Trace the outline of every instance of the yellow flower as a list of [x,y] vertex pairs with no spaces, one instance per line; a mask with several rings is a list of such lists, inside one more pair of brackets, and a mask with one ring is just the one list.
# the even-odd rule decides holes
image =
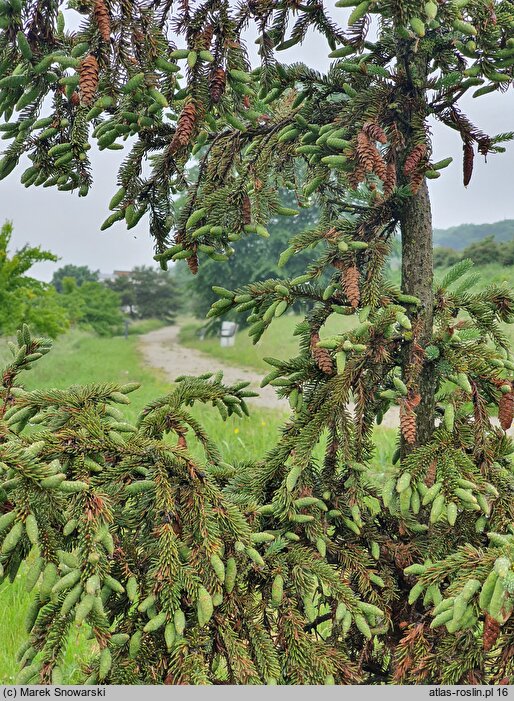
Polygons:
[[234,429],[234,433],[237,434],[238,434],[240,429],[237,427],[235,428]]
[[266,422],[265,421],[261,421],[261,426],[264,427],[266,426]]

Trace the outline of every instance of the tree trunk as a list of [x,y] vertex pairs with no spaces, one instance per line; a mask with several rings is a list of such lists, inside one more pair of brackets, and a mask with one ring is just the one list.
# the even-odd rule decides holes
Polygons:
[[[417,341],[423,348],[431,342],[433,330],[433,260],[432,219],[430,201],[427,185],[425,180],[417,194],[407,200],[400,218],[402,245],[402,290],[405,294],[414,295],[422,301],[416,315],[412,318],[413,328],[418,329]],[[418,384],[421,400],[416,409],[417,427],[417,444],[422,445],[430,441],[434,427],[434,416],[436,383],[431,366],[425,364],[420,374]],[[413,349],[410,343],[406,350],[403,372],[404,376],[408,375],[408,366],[411,362]],[[408,453],[408,446],[404,445],[402,453]]]

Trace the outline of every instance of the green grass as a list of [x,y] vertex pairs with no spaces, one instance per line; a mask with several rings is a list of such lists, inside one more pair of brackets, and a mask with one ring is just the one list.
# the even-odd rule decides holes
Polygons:
[[[0,666],[0,684],[14,684],[20,666],[15,656],[22,645],[26,641],[27,637],[24,627],[24,621],[33,598],[33,593],[27,593],[24,584],[26,568],[22,566],[16,578],[12,584],[6,581],[0,586],[0,609],[2,613],[0,620],[0,639],[1,643]],[[71,631],[67,647],[61,667],[63,678],[67,684],[79,684],[84,680],[80,670],[82,665],[89,657],[92,643],[86,639],[86,631],[76,628]]]
[[18,667],[16,659],[16,652],[26,639],[26,635],[23,623],[32,599],[31,595],[26,593],[23,581],[23,569],[20,569],[18,575],[12,584],[5,580],[0,587],[0,605],[2,612],[0,620],[0,637],[2,654],[0,656],[0,683],[7,684],[14,683]]
[[[514,266],[504,266],[497,264],[488,264],[486,265],[476,265],[471,268],[471,273],[476,273],[480,275],[480,279],[472,289],[480,290],[491,284],[499,284],[506,282],[512,290],[514,287]],[[435,273],[435,277],[436,281],[442,278],[448,269],[444,268],[436,268]]]
[[130,395],[131,405],[127,409],[127,417],[132,421],[146,403],[170,388],[154,371],[142,367],[137,349],[138,339],[134,336],[127,339],[120,337],[108,338],[95,336],[83,331],[75,330],[57,339],[54,343],[52,351],[37,362],[32,370],[21,378],[26,389],[38,389],[50,387],[65,388],[73,384],[83,385],[98,382],[114,382],[119,383],[140,382],[143,387]]
[[133,320],[129,321],[128,332],[129,335],[138,335],[145,334],[150,332],[161,328],[168,325],[168,323],[160,319],[152,318],[147,319]]
[[[250,367],[263,374],[269,371],[269,366],[264,362],[263,357],[286,358],[298,353],[298,339],[293,336],[294,329],[301,320],[299,315],[287,315],[275,320],[256,346],[252,345],[245,329],[237,333],[235,345],[229,348],[221,348],[218,338],[208,338],[202,341],[196,333],[202,324],[186,319],[180,320],[181,328],[179,339],[186,346],[200,350],[227,364]],[[226,441],[228,432],[234,431],[239,445],[234,445],[233,440],[227,448],[227,454],[233,459],[239,459],[246,442],[248,448],[254,450],[253,455],[263,455],[278,434],[277,423],[281,417],[271,411],[268,419],[262,410],[253,417],[250,427],[244,421],[234,422],[234,428],[226,428],[220,438],[223,445]],[[395,450],[397,434],[396,430],[379,427],[375,427],[376,452],[373,463],[378,479],[391,471],[391,457]],[[322,338],[347,330],[354,324],[359,323],[355,319],[333,314],[328,319],[321,333]],[[321,439],[313,454],[319,459],[323,455],[325,439]],[[263,443],[259,425],[263,428],[270,427],[274,435],[266,435]]]

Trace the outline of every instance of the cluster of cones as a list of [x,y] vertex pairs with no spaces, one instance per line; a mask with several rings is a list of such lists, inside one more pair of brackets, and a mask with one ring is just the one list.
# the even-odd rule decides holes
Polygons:
[[350,156],[355,159],[356,165],[350,176],[350,180],[353,187],[364,181],[367,175],[374,173],[381,179],[384,184],[391,178],[388,167],[381,153],[375,144],[378,142],[383,145],[387,143],[387,138],[384,131],[380,125],[375,122],[367,122],[357,134],[355,146]]

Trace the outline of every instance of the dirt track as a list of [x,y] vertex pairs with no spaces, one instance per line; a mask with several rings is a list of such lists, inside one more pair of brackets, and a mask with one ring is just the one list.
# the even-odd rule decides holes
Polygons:
[[248,399],[249,404],[268,409],[281,409],[287,411],[288,407],[287,401],[278,399],[273,388],[269,386],[263,388],[259,387],[262,377],[258,372],[247,368],[234,367],[199,351],[181,346],[177,340],[181,328],[177,325],[173,325],[151,332],[142,336],[140,340],[140,347],[144,358],[148,365],[163,370],[171,382],[179,375],[195,375],[222,370],[224,374],[225,381],[230,384],[242,380],[249,381],[251,389],[259,392],[259,397]]
[[[147,365],[163,371],[171,382],[179,375],[195,375],[222,370],[226,381],[232,383],[242,380],[248,380],[252,390],[259,392],[259,396],[248,400],[250,404],[261,408],[288,411],[289,407],[288,402],[277,398],[274,388],[270,386],[261,389],[259,385],[262,377],[257,371],[246,368],[234,367],[197,350],[181,346],[177,340],[181,328],[177,325],[173,325],[151,332],[140,337],[140,348]],[[385,416],[381,425],[388,428],[397,428],[399,424],[399,412],[397,408],[392,408]],[[498,425],[498,419],[494,416],[491,423]],[[514,426],[508,431],[509,435],[514,435]]]
[[[141,336],[140,347],[144,358],[147,364],[155,368],[161,369],[172,382],[176,377],[184,374],[193,375],[222,370],[226,381],[230,383],[245,380],[250,382],[250,386],[254,391],[259,392],[259,396],[248,400],[250,404],[261,408],[288,411],[289,407],[287,401],[277,398],[274,388],[270,386],[260,388],[261,375],[256,371],[246,368],[235,367],[194,349],[184,347],[179,344],[178,339],[180,328],[177,324],[157,330]],[[382,425],[389,428],[396,428],[399,423],[398,410],[392,409],[384,418]]]

